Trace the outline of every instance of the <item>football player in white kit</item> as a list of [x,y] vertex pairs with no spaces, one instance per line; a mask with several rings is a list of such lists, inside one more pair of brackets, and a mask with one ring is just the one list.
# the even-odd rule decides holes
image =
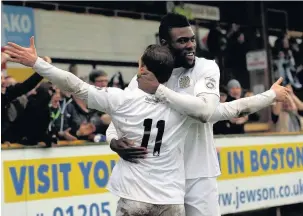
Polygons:
[[[133,78],[128,89],[136,89],[139,81],[140,88],[149,93],[154,94],[155,98],[162,101],[166,101],[170,107],[199,121],[191,125],[189,130],[182,136],[186,136],[184,153],[186,185],[184,202],[187,216],[220,216],[220,209],[218,201],[218,189],[216,179],[221,173],[214,144],[213,131],[213,123],[220,120],[228,119],[250,113],[270,105],[276,95],[278,100],[287,98],[287,90],[279,85],[280,81],[272,86],[277,89],[263,93],[262,103],[256,98],[242,99],[235,101],[231,104],[226,104],[223,106],[219,102],[219,82],[220,74],[219,69],[215,61],[202,58],[195,57],[196,42],[194,33],[186,17],[176,14],[168,14],[162,20],[159,29],[159,35],[161,44],[170,48],[175,56],[175,68],[171,77],[168,82],[169,86],[159,85],[155,77],[150,73],[143,74],[139,80]],[[138,158],[142,158],[144,153],[140,155],[124,153],[124,149],[129,149],[131,145],[129,141],[119,136],[116,132],[112,123],[107,130],[107,139],[110,144],[112,150],[116,152],[125,160],[136,162]]]
[[[110,191],[121,198],[118,204],[116,216],[138,215],[142,216],[146,215],[153,216],[185,216],[184,201],[185,181],[183,155],[180,144],[183,144],[185,140],[184,134],[188,129],[189,125],[186,117],[168,107],[163,101],[155,99],[154,95],[146,93],[138,88],[132,91],[126,91],[116,88],[98,88],[83,81],[71,73],[57,68],[38,57],[34,45],[34,41],[31,37],[31,47],[25,48],[10,42],[6,52],[11,56],[10,60],[14,62],[18,62],[31,67],[42,76],[46,78],[62,90],[72,93],[87,103],[89,108],[96,109],[110,114],[119,136],[128,138],[135,141],[135,145],[145,148],[150,152],[142,162],[135,164],[120,159],[113,170],[108,187]],[[174,67],[174,59],[172,54],[168,48],[158,45],[151,45],[146,49],[139,62],[139,71],[148,70],[155,71],[155,75],[160,82],[165,84],[171,75]]]
[[[172,81],[165,83],[169,78],[173,69],[174,61],[168,49],[163,46],[153,45],[148,47],[141,58],[139,69],[145,73],[138,79],[143,85],[136,89],[123,91],[116,88],[108,88],[100,89],[86,83],[70,73],[53,66],[38,57],[34,45],[33,37],[30,48],[25,48],[10,42],[6,52],[11,56],[11,61],[18,62],[31,67],[38,73],[46,78],[63,90],[74,94],[87,102],[89,107],[106,112],[111,115],[119,137],[125,137],[135,141],[135,145],[147,148],[149,153],[145,159],[136,164],[120,160],[114,168],[108,188],[115,194],[121,197],[119,201],[116,216],[136,215],[141,216],[147,215],[152,216],[173,216],[184,215],[184,204],[185,183],[183,153],[183,146],[188,128],[194,121],[168,107],[166,103],[172,103],[160,99],[141,90],[148,79],[142,78],[148,70],[155,71],[155,77],[150,77],[171,88]],[[226,103],[230,108],[223,105],[216,109],[209,120],[224,119],[225,115],[238,114],[238,108],[234,102]],[[271,90],[260,95],[252,97],[269,105],[276,97],[275,91]],[[258,107],[253,104],[246,103],[251,111]]]

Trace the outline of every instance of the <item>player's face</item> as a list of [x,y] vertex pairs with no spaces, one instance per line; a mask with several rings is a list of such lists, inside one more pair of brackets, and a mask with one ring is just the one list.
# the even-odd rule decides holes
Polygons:
[[191,27],[189,25],[188,27],[176,28],[172,28],[170,33],[171,37],[171,42],[170,40],[169,45],[175,56],[175,59],[176,67],[182,66],[180,67],[190,68],[194,66],[195,61],[196,41],[194,33]]

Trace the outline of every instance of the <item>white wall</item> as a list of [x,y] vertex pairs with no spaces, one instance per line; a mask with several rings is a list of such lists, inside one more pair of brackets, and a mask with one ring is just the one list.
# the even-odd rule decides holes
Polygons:
[[[140,20],[117,17],[108,17],[100,15],[92,15],[58,11],[49,11],[38,9],[34,9],[35,16],[36,40],[36,46],[39,56],[49,56],[59,58],[94,60],[119,61],[126,62],[137,62],[146,47],[150,44],[156,43],[156,39],[155,34],[158,32],[159,22],[155,21]],[[96,66],[108,73],[110,77],[118,71],[122,72],[125,81],[128,83],[137,71],[136,67]],[[85,77],[92,69],[92,65],[78,65],[79,72],[79,76]],[[208,29],[199,29],[200,39],[208,34]],[[54,64],[59,68],[67,70],[69,65],[67,64]],[[8,67],[17,67],[9,63]]]
[[151,44],[156,42],[155,38],[155,34],[158,30],[159,22],[139,20],[124,18],[108,17],[100,15],[89,15],[64,12],[58,12],[41,10],[35,9],[35,17],[37,41],[37,48],[40,55],[47,55],[59,58],[69,58],[98,60],[123,61],[136,62],[147,45]]

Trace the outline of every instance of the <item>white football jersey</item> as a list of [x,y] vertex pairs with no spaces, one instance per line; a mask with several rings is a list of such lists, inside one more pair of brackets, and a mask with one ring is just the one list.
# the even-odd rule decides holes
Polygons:
[[119,137],[125,137],[134,141],[136,146],[143,146],[148,148],[148,152],[147,158],[139,160],[138,164],[128,162],[120,159],[114,168],[107,188],[114,194],[120,197],[133,200],[155,204],[184,204],[185,179],[183,155],[182,148],[191,120],[187,120],[186,116],[182,115],[170,108],[163,102],[156,99],[154,95],[148,94],[137,88],[134,90],[123,90],[115,88],[110,88],[100,89],[90,86],[88,94],[88,107],[106,112],[112,117],[112,121],[117,131]]
[[[213,132],[213,122],[202,123],[197,121],[191,125],[188,131],[184,147],[185,175],[187,180],[201,177],[212,177],[219,176],[221,173],[214,141]],[[174,69],[173,75],[169,81],[174,83],[173,90],[180,93],[198,96],[203,93],[216,94],[219,101],[220,94],[219,90],[220,72],[218,67],[215,61],[196,57],[194,67],[189,69],[180,68]],[[190,146],[186,144],[190,142]]]
[[[185,173],[186,179],[191,179],[203,177],[215,177],[220,175],[221,173],[218,160],[217,153],[214,143],[213,132],[213,122],[201,123],[203,122],[194,121],[190,127],[187,134],[184,149]],[[195,66],[189,69],[179,68],[174,69],[173,73],[168,82],[168,87],[173,90],[179,93],[197,96],[202,93],[216,94],[219,101],[220,94],[219,90],[220,72],[218,67],[215,61],[196,57],[195,60]],[[138,88],[137,80],[133,78],[129,86],[130,90]],[[192,120],[188,118],[190,122]]]

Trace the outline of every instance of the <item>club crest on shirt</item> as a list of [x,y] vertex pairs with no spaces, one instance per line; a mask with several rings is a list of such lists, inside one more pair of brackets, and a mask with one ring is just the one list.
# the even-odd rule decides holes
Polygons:
[[190,85],[190,80],[189,76],[184,76],[180,78],[179,81],[179,87],[182,88],[188,88]]
[[205,80],[205,84],[207,88],[211,90],[215,89],[216,85],[216,80],[215,79],[210,77],[206,77]]
[[155,104],[159,103],[163,103],[165,102],[161,100],[154,95],[149,95],[145,97],[145,101],[146,103]]

